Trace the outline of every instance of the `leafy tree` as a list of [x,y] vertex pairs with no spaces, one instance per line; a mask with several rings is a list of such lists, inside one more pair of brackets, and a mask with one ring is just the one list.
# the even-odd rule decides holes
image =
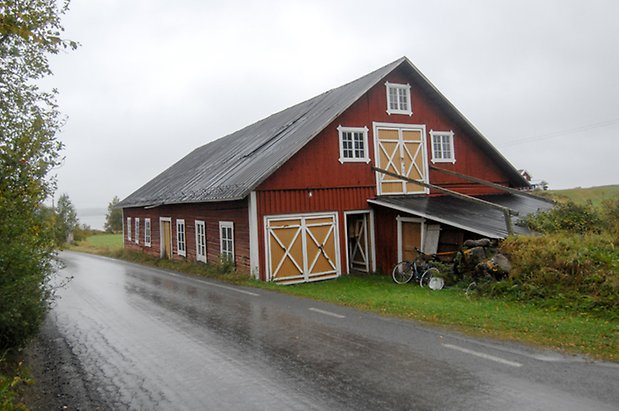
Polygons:
[[46,91],[39,88],[37,81],[51,74],[47,57],[65,48],[76,48],[76,43],[61,40],[60,16],[67,11],[68,1],[59,5],[55,0],[1,0],[0,5],[0,222],[0,333],[0,349],[23,345],[37,330],[46,310],[49,291],[48,280],[54,269],[53,217],[42,205],[55,188],[54,182],[47,174],[62,161],[60,154],[62,145],[56,138],[63,121],[56,103],[56,90]]
[[108,205],[107,209],[106,220],[104,226],[105,231],[114,233],[122,231],[122,209],[116,208],[114,207],[121,201],[116,195]]
[[73,231],[78,227],[79,223],[75,209],[68,195],[63,193],[59,198],[56,208],[56,220],[55,224],[56,232],[56,238],[57,244],[61,245],[67,242],[71,242],[72,240]]

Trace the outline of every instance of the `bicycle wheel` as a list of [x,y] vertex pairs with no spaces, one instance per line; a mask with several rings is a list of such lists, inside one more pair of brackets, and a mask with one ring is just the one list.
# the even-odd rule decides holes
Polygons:
[[393,269],[392,274],[392,278],[395,283],[400,284],[404,284],[409,282],[413,276],[414,268],[412,262],[407,261],[403,261],[396,264]]
[[420,287],[428,286],[431,290],[439,290],[443,288],[444,284],[444,280],[439,276],[440,272],[437,268],[431,267],[422,274],[420,281]]
[[476,290],[477,286],[477,283],[474,281],[470,283],[465,290],[465,293],[466,297],[470,297]]

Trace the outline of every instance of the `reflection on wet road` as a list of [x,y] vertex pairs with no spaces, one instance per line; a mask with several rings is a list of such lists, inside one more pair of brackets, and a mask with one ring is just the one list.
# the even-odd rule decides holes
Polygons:
[[[602,387],[591,393],[565,375],[581,372],[596,380],[617,381],[618,368],[561,360],[544,362],[535,358],[535,353],[518,348],[502,351],[489,345],[476,345],[472,340],[407,323],[260,290],[241,288],[75,253],[64,253],[61,258],[67,263],[62,275],[75,277],[60,293],[61,297],[51,315],[84,369],[88,384],[110,409],[486,409],[562,408],[567,409],[614,409],[619,403],[615,390]],[[474,353],[483,350],[482,357],[467,354],[467,350]],[[504,359],[505,364],[491,358]]]

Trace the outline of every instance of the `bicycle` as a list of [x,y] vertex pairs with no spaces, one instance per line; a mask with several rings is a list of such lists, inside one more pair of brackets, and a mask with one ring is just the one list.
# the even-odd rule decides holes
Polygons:
[[429,260],[435,258],[435,256],[426,254],[417,249],[415,249],[418,255],[413,261],[405,260],[400,262],[395,265],[392,271],[392,279],[397,284],[405,284],[409,282],[413,279],[422,287],[428,286],[431,290],[441,290],[444,286],[444,280],[440,277],[438,268],[432,266]]

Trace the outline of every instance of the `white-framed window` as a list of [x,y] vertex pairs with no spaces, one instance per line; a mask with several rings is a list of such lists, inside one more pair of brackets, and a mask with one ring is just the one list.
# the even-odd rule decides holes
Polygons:
[[196,247],[196,260],[206,263],[207,262],[206,249],[206,236],[205,225],[204,221],[196,220],[195,223]]
[[176,219],[177,243],[177,252],[179,256],[186,256],[186,244],[185,223],[184,219]]
[[139,244],[139,236],[140,224],[140,220],[139,218],[135,218],[135,231],[134,240],[136,244]]
[[409,84],[400,84],[385,82],[387,97],[387,114],[403,114],[411,116],[412,114],[412,109],[410,88],[411,88]]
[[130,241],[131,241],[131,232],[132,234],[131,227],[132,229],[131,221],[131,217],[127,217],[126,222],[126,226],[127,240]]
[[349,162],[364,162],[369,163],[368,134],[368,127],[344,127],[340,125],[337,129],[338,130],[339,138],[340,157],[339,159],[340,163]]
[[454,139],[454,135],[453,131],[436,131],[430,130],[432,158],[432,163],[443,162],[455,163]]
[[151,245],[151,219],[149,218],[145,218],[144,221],[144,245],[148,247],[152,246]]
[[225,258],[231,261],[234,261],[234,229],[233,222],[219,221],[220,235],[220,251],[222,258]]

